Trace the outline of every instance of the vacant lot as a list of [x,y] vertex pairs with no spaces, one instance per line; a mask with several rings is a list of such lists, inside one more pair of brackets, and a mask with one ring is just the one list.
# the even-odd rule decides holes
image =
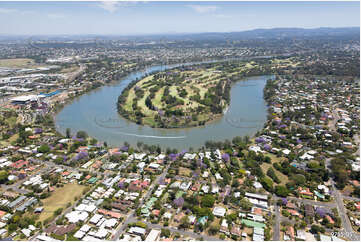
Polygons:
[[37,65],[34,61],[35,60],[23,58],[19,58],[17,59],[0,59],[0,67],[17,68],[33,68],[38,67],[41,65]]
[[66,209],[68,202],[73,203],[75,198],[76,197],[80,197],[85,187],[77,184],[67,184],[63,187],[57,188],[51,195],[51,196],[43,200],[42,199],[44,209],[39,218],[40,221],[43,221],[53,216],[54,211],[55,211],[60,208]]
[[[271,167],[272,167],[275,172],[276,176],[280,179],[281,183],[279,184],[284,185],[288,182],[288,177],[279,171],[274,168],[271,164],[267,163],[263,163],[261,166],[262,170],[265,173],[263,174],[267,174],[268,169]],[[274,183],[274,185],[279,185],[275,183]]]
[[191,174],[191,170],[187,168],[180,167],[179,169],[179,173],[181,176],[185,176],[189,177]]

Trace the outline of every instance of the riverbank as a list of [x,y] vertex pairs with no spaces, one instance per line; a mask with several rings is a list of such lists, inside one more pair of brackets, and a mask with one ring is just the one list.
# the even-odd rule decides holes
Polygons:
[[[158,145],[163,148],[167,147],[181,149],[187,149],[191,147],[195,149],[201,148],[207,140],[222,141],[226,139],[231,139],[235,136],[253,135],[262,127],[267,115],[266,108],[263,98],[263,88],[268,76],[261,77],[245,78],[244,85],[232,85],[237,89],[231,90],[235,95],[231,94],[232,98],[229,106],[229,110],[225,115],[221,115],[204,126],[189,128],[167,129],[161,129],[138,125],[125,119],[119,115],[115,108],[115,101],[125,86],[136,78],[141,78],[145,72],[138,72],[132,74],[122,81],[115,85],[104,87],[75,99],[70,105],[66,105],[56,117],[56,123],[58,131],[65,135],[66,128],[70,128],[74,132],[81,130],[85,130],[89,135],[99,140],[105,141],[112,146],[121,146],[125,140],[134,147],[139,141],[151,145]],[[243,126],[246,128],[232,127],[224,118],[242,120],[238,126]],[[165,69],[159,66],[150,69],[146,72]],[[247,120],[257,120],[257,123],[251,123]],[[253,108],[246,104],[250,102]]]

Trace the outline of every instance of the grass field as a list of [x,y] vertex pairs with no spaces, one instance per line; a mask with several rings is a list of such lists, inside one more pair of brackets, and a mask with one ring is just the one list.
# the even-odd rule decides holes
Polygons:
[[79,66],[75,65],[71,66],[67,68],[62,69],[60,72],[61,73],[66,73],[77,72],[75,71],[79,70]]
[[0,67],[17,68],[35,68],[40,66],[42,66],[37,64],[31,59],[22,58],[19,58],[15,59],[0,59]]
[[19,138],[19,134],[17,133],[15,134],[8,139],[8,140],[10,143],[17,140]]
[[[198,94],[203,99],[205,94],[209,88],[217,84],[219,80],[220,73],[217,73],[212,70],[200,68],[196,70],[183,71],[181,75],[175,78],[172,75],[163,77],[155,77],[155,75],[151,75],[144,78],[129,90],[124,104],[123,105],[123,109],[128,113],[131,120],[137,120],[134,114],[133,105],[135,99],[136,101],[136,88],[140,88],[144,91],[144,95],[138,98],[137,105],[140,111],[144,116],[143,123],[152,126],[157,126],[155,118],[158,114],[158,110],[152,110],[145,105],[146,98],[151,94],[150,89],[153,88],[158,88],[151,100],[152,104],[159,110],[182,110],[184,115],[179,118],[182,120],[179,124],[184,125],[189,121],[185,119],[185,116],[190,116],[194,115],[198,116],[198,121],[195,121],[196,124],[199,121],[206,121],[210,119],[210,116],[205,115],[210,111],[208,106],[202,104],[195,100],[191,100],[190,97]],[[182,104],[175,105],[171,107],[162,99],[166,85],[169,86],[169,95],[176,98],[180,102],[184,102]],[[196,108],[202,105],[205,109],[203,113],[197,113]],[[182,89],[186,90],[186,95],[182,97],[180,93]],[[175,73],[179,73],[176,70]]]
[[4,121],[11,127],[13,127],[16,123],[17,119],[18,118],[13,116],[8,118]]
[[[285,185],[288,181],[288,177],[279,171],[274,168],[273,168],[272,164],[267,163],[263,163],[261,166],[262,172],[263,170],[264,174],[266,174],[268,169],[271,167],[272,167],[275,172],[276,176],[280,179],[281,182],[280,185]],[[277,185],[275,182],[274,185]]]
[[[253,61],[249,62],[244,61],[237,63],[215,63],[211,65],[198,65],[186,67],[179,67],[165,71],[150,75],[140,80],[127,91],[122,93],[121,102],[119,105],[119,113],[129,120],[135,121],[139,124],[143,124],[161,128],[178,128],[191,127],[203,125],[222,116],[222,111],[229,103],[229,92],[231,82],[235,82],[252,73],[252,70],[259,71],[261,65],[257,62]],[[271,68],[282,65],[288,66],[295,64],[291,58],[280,61],[276,59],[269,63]],[[135,99],[137,102],[137,106],[133,105]],[[148,106],[144,105],[146,100]]]
[[54,211],[55,211],[60,208],[66,209],[68,202],[73,203],[75,198],[76,197],[80,197],[85,187],[77,184],[67,184],[63,187],[57,188],[51,195],[51,196],[43,200],[42,201],[44,209],[39,218],[40,221],[43,221],[53,216]]
[[179,174],[182,176],[187,176],[187,177],[191,175],[191,170],[187,168],[181,167],[179,169]]

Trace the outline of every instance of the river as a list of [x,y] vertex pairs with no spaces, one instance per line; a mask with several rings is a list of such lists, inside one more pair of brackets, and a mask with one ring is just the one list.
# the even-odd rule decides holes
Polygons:
[[172,129],[161,129],[138,125],[121,117],[117,111],[116,102],[123,89],[132,81],[145,75],[150,72],[163,70],[179,66],[180,65],[160,66],[148,67],[145,71],[140,71],[130,74],[125,78],[114,84],[101,87],[77,98],[69,104],[64,107],[55,117],[56,127],[59,132],[65,134],[66,128],[70,128],[72,133],[80,130],[84,130],[91,136],[100,141],[105,141],[111,146],[121,146],[125,141],[135,146],[139,140],[147,144],[154,145],[159,145],[163,148],[167,147],[180,149],[188,149],[192,147],[195,149],[202,147],[207,140],[220,141],[227,139],[231,140],[235,136],[253,135],[262,128],[267,117],[267,107],[263,97],[263,89],[267,80],[273,76],[260,76],[247,78],[232,85],[231,92],[231,100],[228,108],[222,118],[200,127]]

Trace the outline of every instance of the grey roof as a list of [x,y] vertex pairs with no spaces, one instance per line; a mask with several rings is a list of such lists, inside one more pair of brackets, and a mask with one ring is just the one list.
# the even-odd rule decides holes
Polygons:
[[26,196],[21,196],[19,197],[15,200],[9,204],[8,205],[9,208],[13,208],[15,207],[26,199]]

